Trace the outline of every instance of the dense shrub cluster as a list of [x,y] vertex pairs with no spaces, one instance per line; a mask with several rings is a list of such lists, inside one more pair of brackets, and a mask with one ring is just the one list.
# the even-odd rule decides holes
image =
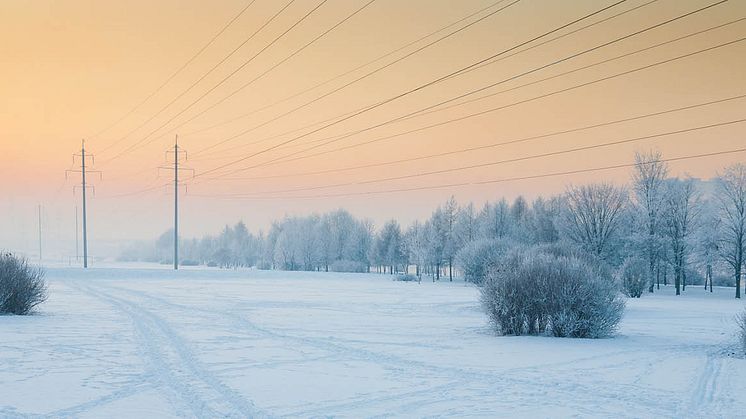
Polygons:
[[626,296],[634,298],[640,298],[649,283],[648,278],[648,268],[644,260],[632,257],[625,260],[618,272],[618,280],[621,286],[623,292]]
[[0,314],[9,314],[24,315],[28,314],[38,305],[45,301],[47,297],[46,283],[43,278],[45,273],[40,269],[31,267],[25,259],[17,257],[8,253],[0,255]]
[[481,289],[482,303],[492,322],[500,333],[508,335],[532,335],[547,334],[560,337],[595,338],[609,336],[614,332],[623,315],[624,303],[611,277],[604,275],[605,269],[579,257],[559,255],[558,247],[550,249],[528,248],[510,252],[501,262],[490,271]]

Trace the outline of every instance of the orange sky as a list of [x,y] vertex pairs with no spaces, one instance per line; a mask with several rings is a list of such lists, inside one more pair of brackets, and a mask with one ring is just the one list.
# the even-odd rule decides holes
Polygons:
[[[200,174],[299,135],[278,135],[384,100],[511,47],[610,4],[615,1],[579,0],[570,2],[523,0],[451,37],[342,90],[271,123],[265,122],[438,38],[439,34],[320,88],[219,127],[206,129],[276,102],[354,68],[485,7],[495,1],[378,0],[296,56],[192,122],[182,123],[259,75],[368,1],[328,0],[305,20],[228,80],[160,130],[156,130],[249,59],[320,2],[298,0],[208,76],[142,128],[132,131],[174,99],[287,3],[257,0],[227,31],[151,99],[111,129],[95,136],[147,97],[248,3],[244,1],[163,0],[159,1],[7,0],[0,2],[0,156],[2,230],[1,248],[33,248],[36,232],[36,204],[42,203],[51,241],[69,242],[74,222],[73,180],[63,179],[82,138],[88,138],[88,150],[96,155],[96,168],[105,172],[91,203],[91,236],[98,239],[149,238],[170,227],[170,198],[162,189],[121,197],[169,181],[164,171],[158,179],[156,167],[164,164],[164,154],[177,132],[198,176],[184,200],[184,235],[203,234],[240,218],[256,229],[287,213],[322,211],[342,206],[379,222],[393,216],[407,221],[428,215],[434,205],[453,194],[461,201],[482,202],[504,196],[562,193],[567,184],[605,179],[626,183],[630,171],[623,170],[417,192],[310,199],[266,197],[334,194],[407,188],[523,176],[631,162],[634,150],[656,147],[668,158],[731,149],[744,146],[744,123],[544,158],[400,180],[280,194],[273,191],[357,182],[490,162],[745,118],[745,99],[513,145],[388,166],[313,175],[273,177],[397,160],[549,133],[746,94],[746,41],[627,75],[494,112],[368,145],[315,157],[243,171],[220,179],[210,179],[227,171]],[[717,0],[628,0],[555,36],[630,9],[640,8],[590,28],[438,84],[230,167],[239,170],[318,144],[315,140],[366,128],[540,66],[710,4]],[[313,151],[322,151],[398,133],[523,100],[730,41],[746,36],[746,20],[676,42],[554,79],[519,88],[478,101],[354,135]],[[486,90],[484,94],[508,89],[741,18],[746,16],[746,2],[731,0],[690,17]],[[744,160],[744,153],[671,163],[672,173],[707,178],[729,163]],[[202,154],[205,148],[259,124],[264,126]],[[260,195],[263,199],[247,200],[215,198],[240,193]],[[140,142],[146,145],[118,156],[122,151]],[[450,29],[455,29],[489,12],[493,8]]]

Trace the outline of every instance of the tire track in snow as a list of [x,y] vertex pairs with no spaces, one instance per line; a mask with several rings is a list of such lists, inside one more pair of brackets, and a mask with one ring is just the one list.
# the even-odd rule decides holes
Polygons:
[[722,365],[722,360],[711,354],[708,354],[706,360],[692,392],[688,408],[688,412],[706,412],[711,413],[712,405],[715,399],[715,395],[718,389],[718,381]]
[[196,358],[186,343],[165,321],[142,306],[99,290],[76,284],[73,286],[81,291],[106,302],[124,313],[131,319],[140,341],[144,348],[143,355],[150,367],[154,381],[168,388],[178,398],[180,403],[186,407],[198,418],[232,417],[239,418],[269,416],[259,410],[241,395],[221,382],[206,370]]
[[[586,385],[577,381],[570,384],[545,378],[540,370],[550,367],[566,365],[566,361],[506,369],[495,372],[484,372],[463,368],[438,365],[342,344],[329,337],[319,338],[302,336],[274,330],[257,325],[236,310],[217,311],[175,303],[142,291],[118,287],[112,287],[119,291],[125,292],[156,303],[160,306],[167,306],[192,313],[200,312],[213,317],[232,320],[238,330],[250,330],[262,337],[288,341],[298,345],[307,345],[344,357],[388,366],[390,370],[403,377],[411,377],[412,369],[418,370],[420,374],[430,374],[458,382],[453,388],[465,385],[487,386],[485,397],[518,385],[532,388],[537,386],[550,388],[553,393],[566,395],[565,399],[579,402],[583,399],[594,400],[584,395],[601,395],[607,400],[622,401],[621,393],[639,395],[625,401],[629,403],[644,404],[647,412],[665,416],[672,412],[671,407],[661,407],[661,400],[665,400],[666,392],[634,385],[614,383],[604,386],[603,380]],[[353,411],[361,408],[378,406],[392,400],[403,401],[437,392],[443,385],[436,385],[416,391],[382,396],[364,395],[331,402],[313,403],[304,407],[299,406],[285,415],[302,417],[328,413],[332,411]],[[589,362],[613,356],[636,352],[627,350],[580,358],[572,362]],[[409,403],[411,409],[441,402],[442,398],[430,398]],[[624,365],[633,365],[638,361],[632,356]],[[592,374],[595,368],[589,368],[583,375]],[[530,379],[520,377],[527,374],[533,375]],[[623,387],[626,392],[619,392]]]

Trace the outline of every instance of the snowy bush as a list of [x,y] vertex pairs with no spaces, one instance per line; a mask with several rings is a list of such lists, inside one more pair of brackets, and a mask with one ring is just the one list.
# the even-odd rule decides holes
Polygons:
[[478,284],[482,283],[489,270],[496,265],[509,249],[510,244],[503,240],[483,239],[470,242],[463,247],[456,255],[456,264],[462,271],[466,281]]
[[331,263],[328,270],[335,272],[362,273],[367,272],[368,266],[360,262],[348,260],[338,260]]
[[625,260],[617,273],[618,281],[621,285],[622,291],[626,296],[634,298],[640,298],[649,283],[647,278],[648,274],[648,268],[645,261],[639,258],[632,257]]
[[0,255],[0,314],[9,314],[24,315],[28,314],[38,305],[45,301],[47,296],[46,284],[43,278],[44,272],[40,269],[31,267],[25,259],[7,253]]
[[411,274],[401,274],[396,276],[395,276],[394,280],[396,281],[409,282],[418,282],[419,278],[415,275]]
[[598,267],[587,261],[577,257],[556,256],[538,249],[522,249],[509,253],[503,261],[490,271],[481,289],[482,303],[492,322],[500,333],[507,335],[548,334],[559,337],[594,338],[609,336],[614,332],[623,314],[624,303],[611,277],[601,275]]

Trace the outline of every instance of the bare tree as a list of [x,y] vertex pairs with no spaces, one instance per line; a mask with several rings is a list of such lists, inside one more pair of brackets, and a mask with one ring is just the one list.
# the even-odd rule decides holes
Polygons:
[[644,240],[644,251],[648,266],[649,293],[654,291],[654,275],[660,259],[659,242],[659,217],[663,202],[663,183],[667,175],[668,169],[666,164],[661,161],[661,153],[651,151],[647,153],[635,153],[635,167],[632,178],[632,184],[636,207],[641,214],[641,218],[645,226],[646,236]]
[[745,264],[744,255],[746,251],[746,165],[739,163],[726,168],[718,177],[720,209],[722,232],[719,248],[722,259],[732,268],[736,284],[736,298],[740,298],[741,275]]
[[602,258],[607,257],[613,240],[620,223],[621,217],[626,206],[628,198],[626,190],[606,183],[593,184],[576,187],[569,187],[566,194],[567,202],[567,209],[565,217],[565,227],[567,236],[588,251]]

